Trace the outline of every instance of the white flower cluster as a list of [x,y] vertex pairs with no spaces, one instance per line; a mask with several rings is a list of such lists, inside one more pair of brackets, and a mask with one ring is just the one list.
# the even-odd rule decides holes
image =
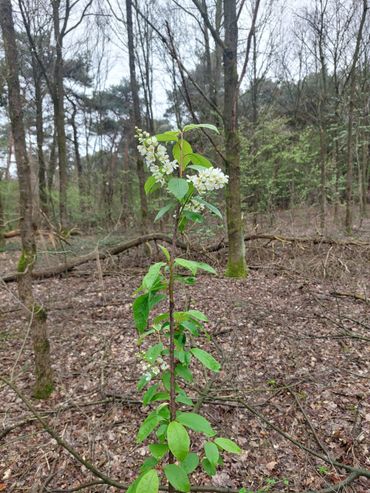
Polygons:
[[144,352],[140,352],[136,354],[137,358],[141,360],[141,368],[145,375],[143,375],[148,382],[154,377],[160,374],[160,372],[168,369],[169,365],[160,357],[156,360],[156,364],[148,362],[144,360],[145,354]]
[[185,209],[191,211],[191,212],[200,213],[204,210],[205,206],[205,205],[198,201],[197,198],[192,198],[186,205]]
[[199,194],[203,194],[214,190],[223,188],[228,182],[228,176],[223,173],[221,169],[211,167],[213,168],[205,168],[197,173],[199,174],[188,177],[188,181],[193,183]]
[[151,137],[149,133],[137,128],[136,130],[136,134],[139,144],[137,147],[139,152],[144,159],[146,165],[156,181],[162,185],[166,184],[165,177],[167,175],[171,175],[176,168],[178,168],[178,162],[175,160],[171,161],[164,145],[160,144],[155,136]]

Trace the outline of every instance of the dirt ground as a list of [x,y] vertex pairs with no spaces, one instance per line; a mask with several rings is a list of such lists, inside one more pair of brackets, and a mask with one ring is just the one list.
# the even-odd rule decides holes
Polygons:
[[[345,479],[348,474],[305,451],[288,440],[270,424],[283,430],[291,437],[322,455],[328,455],[345,464],[370,469],[370,303],[370,247],[275,243],[264,240],[248,244],[247,256],[251,269],[248,280],[236,281],[222,277],[225,251],[203,258],[217,267],[220,273],[217,277],[202,275],[194,288],[181,288],[177,295],[178,306],[190,305],[205,312],[211,320],[207,325],[213,341],[201,343],[223,363],[223,368],[208,390],[201,410],[220,434],[234,439],[244,449],[240,456],[226,455],[225,464],[211,481],[199,473],[193,475],[193,484],[212,484],[220,488],[236,489],[244,487],[254,492],[300,492],[324,489]],[[11,378],[53,428],[82,455],[111,477],[123,483],[131,482],[148,452],[146,446],[135,444],[135,435],[148,410],[140,405],[135,385],[139,374],[136,339],[131,312],[132,294],[151,259],[142,257],[141,250],[107,260],[100,265],[93,263],[84,265],[63,277],[35,282],[35,295],[48,309],[51,348],[57,389],[45,403],[32,399],[32,357],[26,319],[17,300],[15,283],[0,286],[0,374]],[[10,388],[0,385],[0,491],[12,492],[77,491],[78,485],[96,479],[47,434]],[[199,370],[196,381],[189,392],[196,400],[212,376]],[[370,493],[370,479],[360,478],[340,491]],[[14,269],[16,250],[0,254],[0,272]],[[95,485],[82,490],[88,492],[119,491],[112,487]],[[362,225],[362,239],[370,237],[370,222]],[[201,438],[193,436],[195,447],[202,448]],[[364,302],[350,295],[365,296]]]

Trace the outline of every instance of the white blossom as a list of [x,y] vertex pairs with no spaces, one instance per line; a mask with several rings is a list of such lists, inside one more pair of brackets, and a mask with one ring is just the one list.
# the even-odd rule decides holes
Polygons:
[[188,181],[191,182],[200,194],[223,188],[228,181],[228,176],[223,173],[221,169],[211,167],[213,168],[206,168],[203,170],[199,171],[197,175],[193,175],[188,177]]
[[178,162],[175,160],[171,161],[169,157],[165,146],[158,143],[156,136],[150,137],[148,133],[136,128],[136,134],[139,144],[137,147],[138,151],[143,158],[147,167],[156,181],[162,185],[166,184],[165,176],[170,175],[178,168]]
[[194,198],[187,204],[185,209],[190,211],[192,212],[199,213],[203,211],[205,207],[205,205],[198,201],[197,198]]

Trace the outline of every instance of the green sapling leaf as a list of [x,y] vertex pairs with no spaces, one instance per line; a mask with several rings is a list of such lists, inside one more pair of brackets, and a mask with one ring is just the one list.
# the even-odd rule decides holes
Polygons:
[[176,418],[177,421],[187,427],[197,432],[204,433],[206,436],[211,437],[215,436],[216,434],[208,420],[202,416],[196,413],[188,412],[178,412]]
[[158,493],[159,489],[159,478],[157,473],[153,468],[146,473],[144,474],[138,483],[136,487],[136,493]]
[[186,473],[183,468],[175,464],[171,464],[164,466],[164,471],[167,478],[171,485],[177,490],[184,493],[188,493],[190,490],[190,484],[189,479]]
[[205,351],[201,349],[197,348],[192,348],[191,351],[194,357],[198,359],[205,367],[214,372],[219,372],[221,368],[220,364],[212,355]]
[[185,427],[181,424],[173,420],[168,426],[167,431],[167,439],[168,445],[170,450],[177,459],[181,461],[185,459],[189,452],[190,443],[190,439]]
[[189,185],[187,181],[185,179],[181,178],[171,178],[168,183],[168,188],[171,193],[180,201],[184,198],[187,193],[189,189]]
[[214,441],[218,447],[230,453],[239,454],[240,454],[241,450],[239,446],[233,441],[227,438],[216,438]]
[[219,457],[219,450],[215,443],[211,442],[206,442],[204,446],[205,453],[206,457],[211,464],[216,467],[218,463]]

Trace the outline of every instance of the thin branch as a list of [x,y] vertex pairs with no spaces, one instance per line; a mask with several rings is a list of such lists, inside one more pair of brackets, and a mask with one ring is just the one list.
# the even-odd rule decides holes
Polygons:
[[220,37],[218,33],[211,23],[207,12],[203,7],[198,0],[192,0],[193,4],[196,6],[204,21],[207,27],[210,31],[214,39],[215,43],[219,45],[224,51],[225,49],[225,45],[223,41]]
[[260,0],[256,0],[256,2],[255,7],[253,12],[252,23],[248,34],[245,59],[242,70],[239,79],[238,84],[239,88],[241,84],[246,73],[247,67],[249,60],[252,38],[255,33],[257,17],[260,4]]

